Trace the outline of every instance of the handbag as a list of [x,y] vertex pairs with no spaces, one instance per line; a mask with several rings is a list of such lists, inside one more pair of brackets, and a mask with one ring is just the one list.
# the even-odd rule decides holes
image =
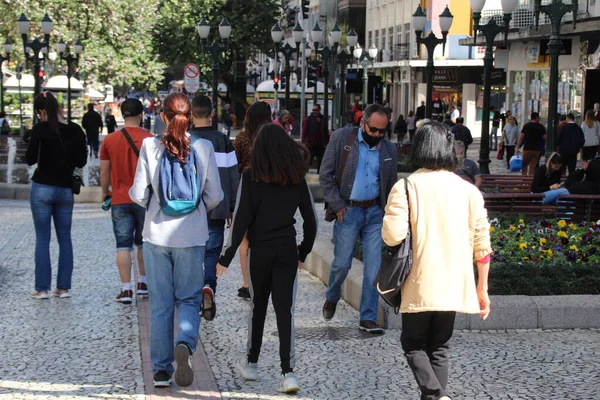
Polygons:
[[498,150],[496,158],[499,160],[502,160],[504,157],[504,143],[502,142],[500,142],[498,146]]
[[[344,146],[340,169],[339,174],[336,174],[336,183],[338,186],[338,188],[341,188],[343,174],[344,172],[348,157],[352,148],[352,146],[356,140],[358,135],[358,128],[354,127],[351,133],[348,137],[346,145]],[[337,215],[334,211],[330,209],[328,204],[325,202],[325,208],[326,212],[324,218],[326,222],[331,222],[337,219]]]
[[[85,186],[82,179],[81,173],[79,168],[74,168],[72,173],[71,180],[71,185],[72,193],[76,195],[80,194],[82,186]],[[65,155],[69,153],[68,152],[62,140],[60,132],[55,132],[58,138]]]
[[394,310],[395,314],[399,313],[401,302],[401,287],[411,271],[413,259],[412,241],[410,217],[410,206],[407,185],[407,178],[404,183],[408,207],[408,227],[407,234],[403,242],[396,246],[390,247],[386,245],[383,251],[381,266],[374,282],[374,286],[383,300]]

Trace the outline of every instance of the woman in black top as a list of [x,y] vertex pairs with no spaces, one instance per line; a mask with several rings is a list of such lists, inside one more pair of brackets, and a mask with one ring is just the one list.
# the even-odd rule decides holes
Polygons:
[[544,204],[555,204],[559,196],[564,195],[568,195],[569,191],[560,184],[563,171],[564,162],[561,156],[555,152],[549,158],[547,164],[539,167],[536,170],[533,178],[531,190],[532,193],[544,193],[545,196],[542,202]]
[[[250,159],[250,168],[243,173],[230,240],[231,244],[221,257],[217,266],[217,277],[224,274],[247,230],[251,255],[249,269],[250,281],[251,309],[247,355],[237,363],[244,380],[257,380],[257,363],[260,351],[269,296],[272,296],[279,334],[282,377],[279,390],[288,393],[299,390],[293,371],[295,359],[293,314],[297,281],[297,271],[311,251],[317,232],[317,223],[311,193],[305,179],[308,151],[300,149],[279,125],[267,124],[261,128],[254,141]],[[295,214],[299,207],[303,220],[304,239],[300,245],[296,245]]]
[[58,102],[50,92],[44,92],[34,100],[34,109],[39,121],[33,128],[29,146],[26,153],[27,165],[38,164],[32,178],[30,201],[36,235],[35,260],[35,290],[32,294],[32,298],[43,299],[51,298],[51,271],[50,250],[51,220],[53,218],[59,247],[59,255],[57,285],[54,295],[63,298],[70,297],[71,281],[73,266],[73,251],[71,237],[71,229],[73,208],[72,175],[75,167],[83,167],[87,160],[86,138],[81,128],[73,123],[64,124],[59,121]]
[[395,124],[394,131],[397,135],[397,141],[398,143],[402,143],[406,134],[408,131],[408,126],[406,121],[405,120],[403,114],[399,115],[398,119]]

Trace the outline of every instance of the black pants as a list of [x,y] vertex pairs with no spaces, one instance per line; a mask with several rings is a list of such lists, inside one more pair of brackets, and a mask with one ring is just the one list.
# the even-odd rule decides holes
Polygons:
[[414,136],[416,131],[416,129],[409,129],[408,131],[410,139],[411,144],[413,141]]
[[280,345],[280,356],[282,373],[293,372],[295,362],[294,339],[295,334],[293,317],[297,284],[298,257],[296,245],[294,245],[289,246],[261,248],[251,247],[249,266],[250,283],[249,287],[252,305],[250,310],[248,340],[247,346],[248,362],[254,363],[258,361],[263,338],[264,326],[270,294],[271,295],[277,323]]
[[434,312],[408,313],[402,314],[402,324],[401,343],[408,363],[414,375],[421,392],[421,400],[436,400],[443,396],[447,396],[446,388],[448,379],[448,360],[447,353],[448,347],[447,343],[452,336],[456,312]]
[[87,133],[87,141],[90,148],[90,154],[93,153],[96,157],[98,155],[99,147],[99,133]]
[[574,152],[561,152],[560,154],[567,168],[569,176],[570,174],[574,172],[576,168],[578,152],[572,153]]
[[591,146],[587,147],[583,147],[583,160],[591,160],[595,159],[596,154],[598,150],[598,146]]
[[506,146],[505,144],[506,158],[507,167],[509,170],[510,166],[510,160],[514,155],[516,146]]
[[321,165],[325,149],[325,147],[321,145],[311,145],[313,146],[309,146],[310,156],[310,160],[309,165],[312,164],[313,158],[316,157],[317,159],[317,173],[321,172],[320,171],[320,165]]

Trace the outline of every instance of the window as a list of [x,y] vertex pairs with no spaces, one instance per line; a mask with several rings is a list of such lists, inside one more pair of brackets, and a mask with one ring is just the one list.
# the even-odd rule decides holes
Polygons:
[[386,29],[382,29],[381,38],[381,48],[378,47],[382,53],[385,49],[386,51]]
[[374,42],[369,44],[368,48],[369,47],[374,43],[377,48],[379,49],[379,30],[376,30],[375,33],[375,37]]
[[401,45],[403,41],[402,38],[402,30],[401,25],[397,25],[396,27],[397,43],[395,44],[400,45]]
[[405,58],[411,58],[410,55],[410,48],[414,46],[411,46],[411,37],[412,37],[410,29],[412,24],[408,23],[404,25],[405,46],[404,52],[405,56]]
[[368,33],[368,41],[369,42],[365,43],[365,48],[368,49],[371,44],[372,42],[373,44],[373,33],[374,32],[370,31]]
[[389,49],[392,54],[393,54],[394,48],[394,43],[393,45],[394,39],[393,29],[391,26],[388,30],[389,34]]

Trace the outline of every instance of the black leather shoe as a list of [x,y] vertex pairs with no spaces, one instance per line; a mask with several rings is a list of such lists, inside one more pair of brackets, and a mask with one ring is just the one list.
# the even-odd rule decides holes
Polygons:
[[382,334],[384,333],[384,329],[382,328],[373,321],[365,320],[359,322],[359,329],[366,332],[374,334]]
[[331,320],[334,316],[336,311],[337,303],[333,303],[326,300],[323,307],[323,317],[327,320]]

